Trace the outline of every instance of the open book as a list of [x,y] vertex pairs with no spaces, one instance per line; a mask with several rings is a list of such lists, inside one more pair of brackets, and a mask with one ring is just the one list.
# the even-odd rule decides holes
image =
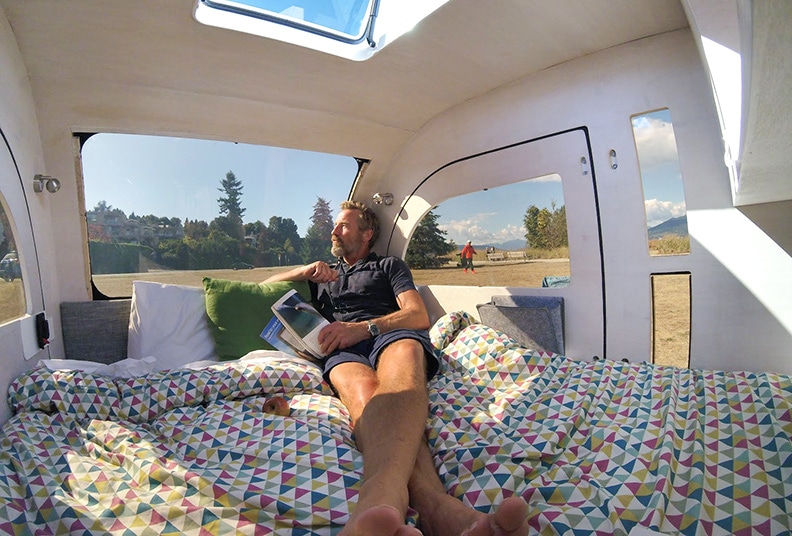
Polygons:
[[274,315],[262,332],[260,336],[277,349],[317,363],[324,357],[318,341],[318,335],[322,328],[330,323],[295,290],[290,290],[272,305]]

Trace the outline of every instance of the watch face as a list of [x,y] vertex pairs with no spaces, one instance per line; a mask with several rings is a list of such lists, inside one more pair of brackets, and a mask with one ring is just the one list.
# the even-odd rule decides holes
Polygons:
[[367,326],[368,330],[372,337],[374,337],[378,336],[380,332],[378,326],[372,322],[368,322]]

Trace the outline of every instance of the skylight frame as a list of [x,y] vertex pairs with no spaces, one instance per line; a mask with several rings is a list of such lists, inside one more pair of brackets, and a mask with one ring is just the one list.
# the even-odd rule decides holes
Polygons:
[[300,19],[242,3],[243,0],[196,0],[194,19],[203,24],[238,31],[277,40],[320,51],[356,61],[366,60],[405,33],[438,8],[450,0],[369,0],[368,8],[362,34],[356,36]]
[[367,8],[360,25],[361,30],[357,36],[304,20],[232,0],[199,0],[199,4],[203,4],[212,9],[223,11],[245,17],[250,17],[271,23],[285,26],[291,28],[349,44],[358,44],[365,40],[370,41],[370,35],[373,29],[373,22],[377,15],[380,0],[367,0]]

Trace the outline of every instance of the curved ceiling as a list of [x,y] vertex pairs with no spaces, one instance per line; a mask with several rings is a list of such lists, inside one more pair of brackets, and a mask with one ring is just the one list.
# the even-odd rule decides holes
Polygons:
[[195,0],[119,0],[54,2],[45,0],[0,0],[28,69],[39,114],[46,114],[47,122],[42,128],[144,132],[227,139],[324,151],[389,162],[401,145],[437,114],[488,91],[554,65],[630,41],[687,27],[687,19],[679,0],[497,0],[451,0],[408,33],[369,60],[360,63],[276,41],[199,24],[193,18]]

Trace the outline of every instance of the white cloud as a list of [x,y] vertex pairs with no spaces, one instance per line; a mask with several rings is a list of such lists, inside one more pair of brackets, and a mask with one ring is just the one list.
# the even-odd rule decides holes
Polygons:
[[641,168],[645,171],[662,164],[677,161],[677,149],[673,127],[671,123],[655,117],[641,116],[633,119],[634,134]]
[[645,201],[645,208],[648,227],[653,227],[670,219],[682,216],[686,214],[686,207],[684,202],[679,202],[663,201],[656,199],[650,199]]
[[[491,220],[499,214],[493,213],[477,213],[464,220],[453,220],[446,223],[438,224],[439,228],[447,232],[447,238],[454,241],[458,245],[463,244],[470,239],[474,244],[493,244],[505,242],[509,240],[524,238],[525,231],[519,224],[508,224],[504,226]],[[493,231],[492,227],[497,227]]]

